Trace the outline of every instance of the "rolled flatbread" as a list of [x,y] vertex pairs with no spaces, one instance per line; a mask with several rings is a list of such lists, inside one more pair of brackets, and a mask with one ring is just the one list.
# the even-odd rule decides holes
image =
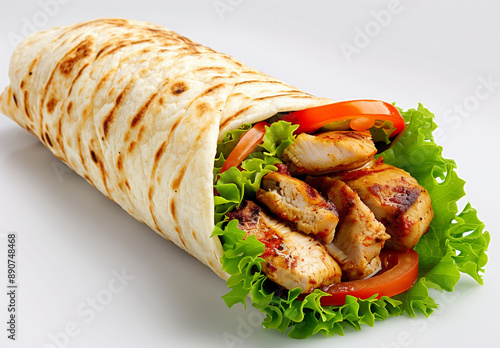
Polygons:
[[196,43],[172,31],[151,23],[118,19],[99,19],[33,34],[22,41],[14,51],[9,68],[10,84],[0,97],[1,111],[40,139],[44,145],[76,172],[133,216],[205,264],[225,280],[229,275],[221,270],[222,245],[217,237],[211,237],[214,227],[213,171],[217,143],[227,132],[244,124],[264,120],[278,113],[297,110],[332,103],[332,100],[315,97],[245,65],[233,58]]

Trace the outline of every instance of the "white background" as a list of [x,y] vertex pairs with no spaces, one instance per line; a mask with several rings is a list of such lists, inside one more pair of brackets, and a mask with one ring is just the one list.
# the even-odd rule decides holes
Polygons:
[[[132,218],[79,177],[69,171],[32,136],[0,114],[0,340],[2,347],[165,347],[180,345],[195,347],[275,347],[279,345],[310,347],[424,347],[492,347],[498,342],[499,285],[499,241],[492,239],[483,287],[475,284],[469,276],[463,276],[453,295],[437,295],[441,308],[429,319],[392,318],[358,332],[348,329],[345,336],[325,339],[320,335],[304,341],[293,340],[276,332],[257,327],[258,312],[238,306],[228,310],[220,298],[226,291],[225,283],[203,265]],[[436,114],[441,131],[437,138],[444,147],[445,156],[457,160],[459,174],[467,180],[467,198],[477,209],[494,239],[499,229],[500,193],[499,177],[500,79],[500,7],[496,1],[395,1],[348,1],[178,1],[148,0],[134,1],[70,0],[14,1],[0,0],[0,86],[8,85],[7,68],[15,39],[32,31],[104,16],[123,17],[156,22],[215,49],[235,56],[247,64],[314,94],[339,100],[367,98],[394,101],[404,108],[416,107],[420,102]],[[17,234],[18,307],[17,342],[7,341],[6,236],[10,231]],[[129,278],[116,283],[114,272],[125,273]],[[98,298],[95,311],[90,304],[93,298]]]

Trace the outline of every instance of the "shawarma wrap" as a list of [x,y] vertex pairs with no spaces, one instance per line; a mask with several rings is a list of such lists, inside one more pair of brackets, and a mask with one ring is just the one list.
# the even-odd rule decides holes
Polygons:
[[[212,269],[233,289],[223,298],[230,307],[250,296],[254,306],[267,314],[264,327],[287,331],[291,337],[302,338],[321,332],[327,335],[342,334],[345,326],[373,325],[373,321],[404,313],[414,316],[416,310],[428,315],[437,307],[427,288],[451,291],[463,272],[480,283],[490,236],[469,204],[459,214],[456,202],[463,196],[463,182],[455,173],[455,162],[441,157],[441,148],[433,142],[434,116],[423,107],[401,113],[392,105],[378,101],[356,101],[353,105],[315,97],[245,65],[234,58],[201,45],[155,24],[121,19],[100,19],[31,34],[15,48],[9,68],[10,84],[0,97],[1,111],[34,135],[61,160],[129,213]],[[295,130],[310,126],[310,114],[333,106],[338,112],[352,107],[364,109],[351,124],[341,117],[323,124],[319,133],[294,135]],[[247,159],[234,162],[232,156],[244,140],[259,134],[260,150],[244,154]],[[388,141],[396,127],[399,135],[391,138],[393,146],[376,159],[375,135]],[[389,111],[382,123],[367,116],[378,102]],[[346,283],[344,279],[374,284],[369,295],[358,295],[355,283]],[[381,253],[386,241],[390,249],[405,250]],[[254,190],[253,201],[246,198],[246,189]],[[398,278],[385,281],[397,270],[402,272]],[[327,302],[340,294],[341,302]]]

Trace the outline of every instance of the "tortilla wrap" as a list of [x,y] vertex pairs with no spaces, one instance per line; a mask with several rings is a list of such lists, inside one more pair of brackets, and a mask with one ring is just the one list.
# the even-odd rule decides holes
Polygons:
[[10,85],[0,97],[1,111],[40,139],[44,145],[76,172],[133,216],[208,266],[224,279],[229,276],[221,270],[222,245],[217,237],[211,238],[214,226],[213,169],[217,143],[226,132],[244,124],[264,120],[278,113],[327,104],[333,100],[314,97],[267,75],[246,66],[234,58],[198,44],[163,27],[149,23],[119,19],[100,19],[33,34],[22,41],[14,51],[9,68]]

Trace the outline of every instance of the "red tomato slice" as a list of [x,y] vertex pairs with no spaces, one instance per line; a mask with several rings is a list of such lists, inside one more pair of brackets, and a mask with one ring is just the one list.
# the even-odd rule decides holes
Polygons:
[[310,108],[290,113],[285,116],[281,119],[300,126],[295,133],[297,134],[305,132],[313,132],[330,123],[345,120],[351,120],[350,127],[355,130],[366,130],[370,128],[374,125],[376,120],[390,121],[396,129],[392,132],[391,137],[401,132],[405,126],[404,120],[396,107],[388,103],[377,100],[353,100],[351,101],[344,101],[317,107]]
[[[341,305],[345,304],[346,295],[350,295],[358,298],[365,299],[377,294],[378,300],[383,296],[391,297],[407,290],[415,283],[418,275],[418,254],[412,249],[405,251],[383,250],[380,255],[382,266],[381,273],[372,277],[367,279],[344,282],[332,285],[327,289],[323,289],[331,296],[325,296],[320,299],[322,305]],[[304,299],[304,295],[298,299]]]
[[265,134],[265,126],[269,126],[268,122],[263,121],[256,124],[243,135],[224,163],[219,173],[222,173],[232,167],[238,167],[248,155],[254,151],[257,146],[261,143],[263,138]]

